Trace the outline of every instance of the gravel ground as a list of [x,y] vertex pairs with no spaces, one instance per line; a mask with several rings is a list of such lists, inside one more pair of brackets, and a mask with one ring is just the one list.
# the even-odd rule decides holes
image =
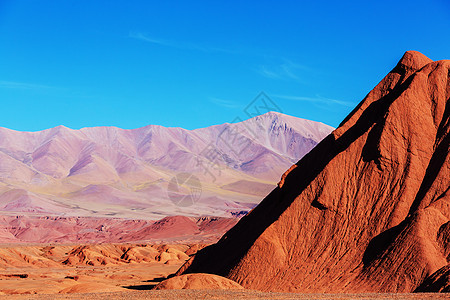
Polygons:
[[366,299],[394,299],[398,300],[421,299],[450,299],[450,294],[434,294],[430,293],[408,294],[384,294],[380,293],[360,294],[311,294],[289,293],[270,293],[248,290],[233,291],[229,290],[162,290],[158,291],[138,291],[107,293],[81,294],[57,295],[14,295],[0,296],[0,299],[78,299],[106,299],[110,300],[121,299],[188,299],[276,299]]

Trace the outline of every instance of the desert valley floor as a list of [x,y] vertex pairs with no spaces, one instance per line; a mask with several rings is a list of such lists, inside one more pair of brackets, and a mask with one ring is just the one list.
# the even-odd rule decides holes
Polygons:
[[80,245],[5,245],[0,245],[0,253],[2,258],[0,276],[0,299],[7,299],[400,299],[446,299],[450,298],[447,294],[423,293],[402,293],[398,294],[390,293],[366,293],[350,294],[328,293],[286,293],[264,292],[249,289],[233,290],[152,290],[156,285],[167,277],[176,272],[183,263],[198,250],[206,246],[205,244],[176,245],[120,244]]
[[165,277],[175,272],[201,245],[150,245],[142,244],[138,245],[122,244],[105,244],[101,245],[69,245],[49,246],[39,245],[29,246],[3,245],[0,249],[1,256],[0,289],[1,294],[45,294],[125,291],[129,289],[133,290],[148,289]]
[[399,294],[377,293],[343,294],[319,293],[315,294],[291,293],[275,293],[244,289],[240,290],[152,290],[153,287],[178,270],[184,262],[198,250],[204,248],[205,244],[176,245],[120,244],[78,245],[4,245],[0,246],[1,261],[0,282],[0,298],[5,299],[443,299],[450,298],[445,294],[431,294],[425,293],[415,294],[403,293]]
[[234,290],[150,290],[156,285],[178,269],[189,257],[206,244],[177,245],[117,244],[103,244],[101,245],[61,245],[57,246],[45,245],[1,245],[0,250],[2,267],[0,273],[0,297],[6,299],[190,299],[442,299],[447,298],[447,294],[385,294],[381,293],[353,294],[329,294],[275,293],[244,289]]

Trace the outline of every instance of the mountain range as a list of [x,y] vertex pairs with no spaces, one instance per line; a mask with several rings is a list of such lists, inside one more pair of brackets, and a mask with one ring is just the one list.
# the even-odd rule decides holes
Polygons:
[[[138,219],[157,220],[167,216],[181,215],[188,216],[239,216],[253,208],[275,185],[283,171],[308,152],[334,129],[327,125],[274,112],[267,113],[238,123],[229,123],[193,130],[170,128],[154,125],[129,130],[112,127],[97,127],[75,130],[61,126],[37,132],[20,132],[0,127],[0,214],[7,215],[134,218]],[[190,196],[191,203],[178,202]]]

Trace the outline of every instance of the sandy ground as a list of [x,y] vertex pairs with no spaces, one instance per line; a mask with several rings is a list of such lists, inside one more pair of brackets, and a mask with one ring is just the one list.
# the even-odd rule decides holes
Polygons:
[[[181,265],[181,263],[170,265],[159,263],[146,263],[142,262],[140,263],[127,265],[99,267],[81,266],[50,269],[51,268],[40,269],[24,268],[9,270],[2,272],[3,278],[0,279],[0,292],[6,294],[46,294],[69,293],[97,292],[116,291],[126,291],[129,289],[148,289],[159,282],[168,275],[174,273]],[[28,278],[22,278],[18,276],[22,274],[27,274]],[[7,277],[4,275],[14,275],[14,277]]]
[[81,294],[55,295],[16,295],[0,296],[0,299],[108,299],[112,300],[119,299],[206,299],[337,299],[341,300],[346,299],[394,299],[398,300],[417,299],[450,299],[450,295],[444,294],[373,294],[316,294],[282,293],[269,293],[247,290],[236,291],[218,290],[204,291],[206,290],[168,290],[164,291],[133,291],[109,293]]
[[0,247],[0,295],[5,295],[23,294],[27,295],[38,294],[91,293],[112,292],[147,289],[157,284],[169,275],[174,273],[197,249],[195,245],[138,245],[106,245],[64,246],[32,246]]

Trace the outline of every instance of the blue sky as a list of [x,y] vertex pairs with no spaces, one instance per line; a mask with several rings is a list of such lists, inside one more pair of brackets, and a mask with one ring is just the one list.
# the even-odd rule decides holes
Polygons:
[[0,98],[2,111],[0,126],[18,130],[34,131],[62,125],[72,128],[96,126],[113,126],[133,128],[154,124],[192,129],[231,121],[237,117],[244,118],[243,110],[262,90],[287,114],[336,126],[351,110],[395,65],[406,50],[418,50],[434,60],[450,59],[450,3],[445,0],[413,1],[260,1],[106,1],[16,1],[0,0]]

